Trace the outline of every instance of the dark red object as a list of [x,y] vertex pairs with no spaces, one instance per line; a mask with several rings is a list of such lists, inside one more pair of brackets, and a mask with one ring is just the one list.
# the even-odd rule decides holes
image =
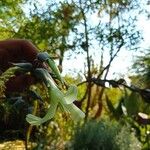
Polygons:
[[[38,50],[31,42],[27,40],[17,39],[12,39],[8,40],[0,41],[0,69],[2,72],[6,71],[10,66],[11,68],[11,63],[17,63],[25,61],[33,64],[35,61],[37,54],[38,54]],[[31,75],[25,74],[27,75],[21,74],[14,77],[12,77],[6,84],[6,91],[9,92],[21,92],[28,88],[28,87],[36,82],[36,79]]]
[[21,75],[10,78],[8,82],[6,82],[6,85],[5,83],[7,90],[6,88],[6,93],[15,92],[21,92],[29,88],[29,86],[36,83],[36,79],[31,75],[25,74],[26,75],[22,74]]

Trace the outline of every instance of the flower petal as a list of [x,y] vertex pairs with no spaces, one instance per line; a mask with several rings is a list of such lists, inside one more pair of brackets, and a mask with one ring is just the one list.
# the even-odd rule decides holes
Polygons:
[[65,110],[69,112],[71,116],[74,121],[79,121],[85,117],[85,115],[77,106],[72,103],[73,104],[65,105],[64,104]]
[[68,90],[64,95],[66,96],[64,96],[65,102],[66,104],[70,104],[74,102],[77,98],[77,92],[78,94],[77,87],[75,85],[71,85]]
[[64,82],[60,74],[60,72],[54,61],[50,58],[48,59],[46,60],[48,61],[46,61],[48,65],[49,65],[53,72],[56,76],[58,79],[59,80],[64,84]]
[[35,116],[31,114],[28,114],[26,117],[26,121],[32,125],[39,125],[43,122],[40,121],[43,120],[39,117]]
[[42,119],[41,122],[43,123],[53,118],[56,112],[57,106],[58,106],[58,102],[52,101],[47,113]]

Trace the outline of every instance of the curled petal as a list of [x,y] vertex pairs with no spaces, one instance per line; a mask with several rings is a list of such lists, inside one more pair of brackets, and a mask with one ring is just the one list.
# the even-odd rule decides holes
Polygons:
[[85,114],[75,105],[72,103],[73,104],[66,105],[64,106],[66,111],[68,111],[69,112],[71,116],[74,121],[79,121],[84,118],[85,118]]
[[57,106],[58,106],[58,102],[53,101],[52,103],[51,101],[51,104],[49,108],[47,113],[46,114],[42,119],[41,122],[42,120],[42,124],[43,123],[53,118],[56,112]]
[[65,102],[66,104],[70,104],[74,102],[77,98],[77,91],[78,93],[77,88],[75,85],[71,85],[68,90],[64,95]]
[[26,121],[32,125],[40,125],[42,123],[42,119],[39,117],[35,116],[31,114],[28,114],[26,117]]
[[[71,85],[68,90],[65,94],[59,89],[54,81],[48,72],[48,71],[42,68],[37,68],[35,71],[35,75],[36,73],[37,77],[43,80],[48,89],[48,91],[50,99],[50,106],[47,113],[46,114],[43,118],[38,117],[30,114],[27,115],[26,119],[30,124],[35,125],[39,125],[53,118],[55,114],[58,104],[60,104],[65,111],[69,112],[71,116],[74,121],[78,121],[84,118],[85,116],[85,114],[77,107],[73,104],[73,100],[74,102],[77,98],[77,88],[75,85]],[[59,72],[57,72],[57,69],[54,63],[49,61],[50,64],[53,69],[58,76],[59,78]]]
[[50,106],[46,115],[42,118],[35,116],[31,114],[28,114],[26,118],[27,122],[28,122],[32,125],[40,125],[45,122],[53,118],[55,114],[58,103],[57,103],[54,101],[53,100]]

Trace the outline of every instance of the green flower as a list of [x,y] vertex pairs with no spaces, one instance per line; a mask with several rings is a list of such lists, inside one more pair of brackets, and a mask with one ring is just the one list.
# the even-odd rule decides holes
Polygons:
[[46,115],[42,118],[35,116],[31,114],[28,114],[26,118],[27,122],[28,122],[33,125],[39,125],[53,118],[55,114],[56,110],[59,105],[61,105],[63,109],[67,112],[69,112],[71,116],[74,121],[78,121],[85,117],[85,114],[77,107],[72,103],[77,99],[77,88],[75,85],[71,85],[66,93],[64,93],[60,90],[59,89],[48,72],[44,69],[43,68],[39,68],[35,70],[35,74],[36,74],[38,78],[42,79],[46,85],[48,89],[48,91],[50,98],[50,106]]
[[37,55],[39,56],[37,56],[40,61],[45,62],[46,62],[56,76],[58,80],[62,82],[63,84],[64,82],[60,74],[60,72],[54,61],[47,52],[42,52]]

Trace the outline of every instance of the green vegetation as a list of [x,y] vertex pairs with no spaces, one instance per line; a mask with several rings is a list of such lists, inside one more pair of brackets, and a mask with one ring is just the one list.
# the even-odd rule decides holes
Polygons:
[[137,139],[134,132],[133,132],[129,126],[123,126],[120,124],[115,122],[102,120],[98,122],[94,121],[92,121],[88,122],[81,127],[77,128],[77,130],[74,137],[72,147],[76,150],[80,149],[83,150],[87,149],[88,150],[92,149],[95,150],[128,150],[136,150],[134,149],[140,150],[141,148],[140,142]]
[[[57,2],[46,0],[41,2],[38,0],[34,1],[30,0],[6,0],[0,2],[0,39],[17,38],[28,39],[38,47],[40,52],[38,56],[39,60],[49,65],[49,70],[44,69],[34,68],[30,63],[19,63],[5,72],[0,72],[0,140],[2,143],[6,141],[21,140],[25,141],[26,148],[35,149],[87,149],[132,150],[137,149],[148,150],[150,146],[150,70],[150,61],[149,50],[144,47],[140,48],[142,40],[142,33],[137,26],[139,17],[144,17],[149,20],[149,13],[147,7],[150,1],[130,0],[62,0]],[[5,84],[10,78],[15,76],[15,70],[22,69],[23,73],[29,75],[33,74],[42,82],[32,85],[27,91],[10,94],[6,92]],[[138,54],[137,59],[133,61],[132,70],[134,74],[130,73],[110,78],[110,74],[114,60],[125,51],[132,51]],[[76,69],[73,75],[68,73],[64,76],[60,73],[64,73],[64,63],[72,64],[72,70],[76,64],[71,62],[76,59],[80,65],[80,57],[82,58],[84,70]],[[130,78],[130,85],[126,81],[126,75]],[[58,69],[53,59],[58,62]]]

